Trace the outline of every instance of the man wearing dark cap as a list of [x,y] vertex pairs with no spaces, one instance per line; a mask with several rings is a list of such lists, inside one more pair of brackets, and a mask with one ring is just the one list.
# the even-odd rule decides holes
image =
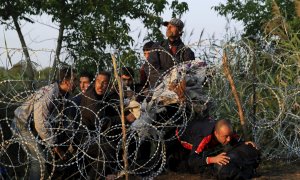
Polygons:
[[162,74],[170,68],[179,63],[185,61],[194,60],[195,58],[194,52],[189,48],[185,46],[181,39],[183,33],[184,23],[180,19],[174,18],[169,21],[163,22],[162,24],[167,27],[166,33],[167,39],[161,42],[155,43],[152,47],[152,51],[149,58],[148,62],[145,67],[145,71],[148,78],[149,77],[150,84],[150,88],[153,88],[158,85],[159,82],[157,81]]

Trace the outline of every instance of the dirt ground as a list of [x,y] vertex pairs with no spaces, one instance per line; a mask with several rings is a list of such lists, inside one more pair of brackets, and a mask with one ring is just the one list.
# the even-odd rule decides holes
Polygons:
[[[259,180],[267,180],[271,179],[282,180],[299,180],[300,178],[300,160],[293,162],[289,162],[289,163],[281,161],[282,160],[273,160],[271,161],[264,161],[262,162],[257,170],[257,177],[256,177],[252,179]],[[214,177],[206,175],[185,174],[181,174],[173,172],[169,172],[159,176],[154,179],[157,180],[201,180],[201,179],[205,180],[214,179]]]

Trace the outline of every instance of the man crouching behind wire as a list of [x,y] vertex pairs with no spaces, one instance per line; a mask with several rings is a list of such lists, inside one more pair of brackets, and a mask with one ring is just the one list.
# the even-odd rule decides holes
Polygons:
[[15,135],[21,138],[21,145],[30,160],[29,177],[27,178],[32,180],[39,179],[45,179],[46,171],[45,164],[46,160],[43,152],[42,147],[49,148],[49,151],[45,150],[50,153],[53,151],[61,158],[63,158],[62,152],[58,146],[54,146],[57,142],[57,135],[54,130],[61,119],[57,117],[64,111],[64,104],[69,96],[69,92],[72,92],[75,88],[75,71],[68,67],[62,69],[58,72],[57,81],[49,85],[42,87],[28,98],[27,98],[25,102],[14,111],[15,116],[12,125],[12,129]]

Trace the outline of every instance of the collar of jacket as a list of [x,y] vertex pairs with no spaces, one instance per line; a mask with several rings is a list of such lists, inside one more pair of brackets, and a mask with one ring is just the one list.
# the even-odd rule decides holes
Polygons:
[[172,41],[171,42],[168,38],[166,42],[169,44],[167,45],[173,46],[177,46],[177,47],[181,45],[182,44],[184,43],[182,42],[181,38],[176,39],[178,40]]
[[96,100],[101,100],[99,101],[104,100],[104,95],[105,93],[101,95],[98,95],[94,89],[93,90],[94,95],[95,99]]

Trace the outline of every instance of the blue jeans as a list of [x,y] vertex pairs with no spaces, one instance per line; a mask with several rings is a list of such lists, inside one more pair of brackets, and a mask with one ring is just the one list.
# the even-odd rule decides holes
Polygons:
[[45,179],[45,174],[46,170],[45,165],[45,156],[43,153],[41,145],[38,142],[26,124],[20,121],[16,118],[13,121],[12,125],[12,129],[14,132],[15,136],[19,137],[20,139],[20,144],[27,156],[27,157],[30,161],[29,175],[28,179],[32,180],[36,180]]

